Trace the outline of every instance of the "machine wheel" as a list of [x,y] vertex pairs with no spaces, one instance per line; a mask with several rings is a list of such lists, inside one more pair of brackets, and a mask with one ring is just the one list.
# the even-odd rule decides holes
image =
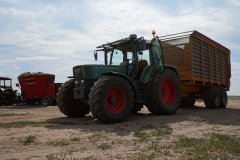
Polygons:
[[43,97],[41,100],[41,105],[46,106],[48,106],[52,104],[52,99],[49,97]]
[[193,97],[189,96],[191,97],[183,97],[180,102],[180,108],[186,107],[190,107],[188,108],[193,107],[194,107],[194,106],[196,99],[197,98]]
[[175,114],[177,109],[179,106],[181,97],[180,94],[180,83],[179,78],[174,71],[167,69],[162,73],[156,75],[154,79],[147,103],[148,110],[152,113],[157,115],[162,114]]
[[226,108],[228,101],[227,93],[225,88],[224,87],[220,87],[220,97],[221,95],[220,102],[220,108]]
[[6,96],[4,94],[1,90],[0,88],[0,105],[4,105],[6,100]]
[[204,98],[204,102],[206,107],[211,109],[220,108],[220,99],[221,97],[219,88],[215,86],[209,88],[205,91]]
[[122,78],[118,76],[106,76],[101,78],[100,78],[94,85],[91,89],[91,91],[89,95],[89,103],[92,114],[95,117],[99,120],[105,123],[115,123],[120,122],[126,119],[130,114],[133,107],[134,100],[133,95],[132,89],[130,85],[127,81]]
[[87,103],[83,103],[82,101],[78,99],[74,99],[73,91],[74,87],[74,79],[71,79],[63,84],[61,88],[60,86],[58,93],[57,94],[57,99],[56,97],[58,107],[62,113],[69,117],[82,117],[87,114],[89,113],[89,107]]

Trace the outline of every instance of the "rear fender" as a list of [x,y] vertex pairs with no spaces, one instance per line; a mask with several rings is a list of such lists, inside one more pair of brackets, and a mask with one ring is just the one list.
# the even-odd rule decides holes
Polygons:
[[171,65],[165,64],[167,65],[164,66],[164,70],[167,69],[173,70],[177,75],[178,77],[179,75],[178,71],[176,67],[177,66]]

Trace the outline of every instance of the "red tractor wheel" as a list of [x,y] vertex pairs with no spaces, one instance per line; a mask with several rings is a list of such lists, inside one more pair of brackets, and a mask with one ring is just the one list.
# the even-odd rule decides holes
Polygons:
[[118,76],[106,76],[99,79],[92,88],[90,93],[89,96],[89,103],[92,114],[95,117],[99,120],[105,123],[115,123],[120,122],[124,120],[128,117],[131,112],[131,110],[133,107],[133,103],[134,101],[132,89],[129,83],[124,79]]
[[172,77],[166,77],[168,78],[164,79],[160,85],[161,91],[160,99],[166,104],[172,104],[176,97],[176,88],[174,84],[174,81],[170,78]]
[[165,69],[164,73],[159,74],[158,73],[153,81],[152,87],[150,91],[149,97],[147,102],[147,106],[150,112],[154,114],[174,114],[179,106],[181,97],[180,94],[180,83],[179,78],[174,71],[169,69]]
[[113,113],[119,113],[123,110],[126,105],[126,96],[123,89],[118,87],[115,87],[111,88],[111,89],[107,91],[105,98],[106,102],[106,106],[107,110]]

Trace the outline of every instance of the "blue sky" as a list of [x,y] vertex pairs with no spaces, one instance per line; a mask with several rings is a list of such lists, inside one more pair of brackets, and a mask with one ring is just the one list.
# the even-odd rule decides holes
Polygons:
[[203,33],[227,47],[231,50],[232,77],[231,82],[230,95],[240,95],[240,88],[238,84],[240,80],[240,23],[239,19],[240,15],[240,0],[197,0],[193,1],[187,0],[176,1],[170,0],[123,0],[119,1],[115,0],[71,0],[67,1],[63,0],[0,0],[0,75],[12,77],[15,84],[18,75],[24,72],[38,72],[38,71],[56,74],[56,82],[63,82],[67,80],[67,76],[72,75],[72,69],[73,65],[95,63],[93,59],[93,51],[97,45],[125,37],[132,33],[151,38],[151,29],[156,28],[158,35],[164,35],[192,30],[197,30]]

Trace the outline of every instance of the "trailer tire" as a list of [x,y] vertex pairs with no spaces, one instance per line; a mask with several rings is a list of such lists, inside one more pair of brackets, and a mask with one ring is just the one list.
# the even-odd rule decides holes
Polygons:
[[221,97],[219,87],[214,86],[209,88],[205,91],[204,98],[204,102],[206,107],[212,109],[220,108],[220,99]]
[[226,108],[228,101],[227,93],[225,88],[224,87],[220,87],[220,97],[221,95],[220,102],[220,108]]
[[89,107],[87,103],[83,103],[81,100],[75,99],[74,100],[73,90],[75,85],[74,80],[75,79],[71,79],[63,84],[62,87],[60,87],[58,91],[56,100],[57,102],[58,107],[63,114],[69,117],[82,117],[87,114],[89,113]]
[[175,114],[179,106],[181,97],[180,94],[180,82],[179,78],[175,72],[173,70],[169,69],[165,69],[161,74],[157,74],[154,79],[153,82],[147,102],[147,106],[149,111],[153,114],[160,115],[168,115]]
[[46,106],[48,106],[52,104],[52,99],[49,97],[43,97],[40,101],[41,105]]
[[118,76],[104,76],[97,81],[91,89],[89,96],[89,101],[90,109],[92,113],[92,115],[102,122],[105,123],[117,123],[125,120],[131,114],[131,110],[133,107],[134,100],[133,96],[133,92],[131,87],[129,83],[123,78]]

